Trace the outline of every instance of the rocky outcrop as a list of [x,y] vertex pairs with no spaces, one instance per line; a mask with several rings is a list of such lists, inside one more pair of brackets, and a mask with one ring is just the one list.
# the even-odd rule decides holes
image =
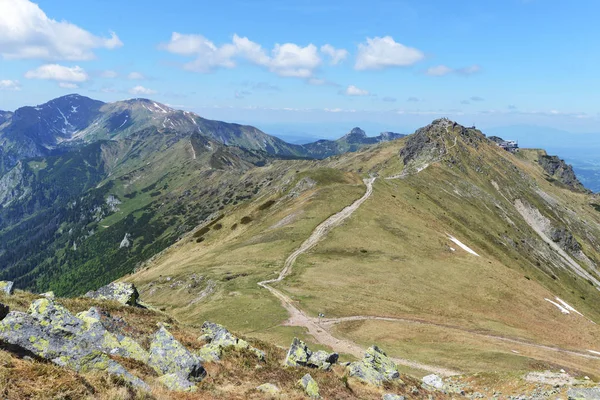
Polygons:
[[564,250],[570,253],[576,253],[581,252],[582,248],[578,241],[574,237],[570,231],[563,227],[564,228],[556,228],[552,230],[549,234],[551,240],[556,243]]
[[317,383],[310,374],[305,374],[298,382],[299,386],[301,386],[309,397],[313,399],[319,399],[320,397],[319,391],[319,387]]
[[276,396],[280,393],[280,389],[275,385],[270,383],[266,383],[257,387],[256,390],[271,396]]
[[14,283],[11,281],[0,281],[0,294],[10,295],[13,293],[13,289]]
[[394,394],[384,394],[382,398],[384,400],[405,400],[405,397],[403,396],[398,395]]
[[[36,300],[31,304],[28,313],[14,311],[9,313],[0,323],[0,340],[15,346],[21,350],[51,361],[61,366],[84,372],[94,370],[106,371],[110,374],[118,376],[136,387],[149,390],[148,385],[130,373],[120,364],[109,358],[108,354],[118,354],[135,358],[128,349],[122,349],[120,341],[102,327],[97,320],[90,318],[84,319],[74,316],[62,306],[44,298]],[[145,357],[138,357],[142,362]]]
[[198,340],[209,342],[199,351],[198,355],[205,361],[219,361],[222,355],[224,350],[232,348],[236,350],[248,350],[254,353],[260,360],[264,360],[265,356],[264,352],[249,345],[249,343],[242,339],[240,339],[230,333],[226,328],[221,325],[207,321],[203,324],[202,329],[203,334]]
[[569,400],[600,400],[600,388],[572,388],[568,390],[567,395]]
[[442,390],[444,387],[444,383],[442,379],[437,375],[433,374],[425,376],[422,380],[423,382],[423,387],[430,390]]
[[125,305],[136,306],[139,294],[134,284],[121,282],[113,282],[95,291],[91,291],[85,294],[85,297],[103,300],[108,300],[117,301]]
[[286,357],[285,364],[289,366],[296,367],[302,366],[303,367],[316,368],[325,370],[329,370],[333,364],[337,363],[339,357],[337,353],[328,353],[324,351],[318,351],[314,353],[311,351],[305,343],[297,338],[294,338]]
[[183,374],[177,373],[170,374],[166,374],[158,378],[158,382],[159,382],[163,385],[170,390],[178,392],[195,392],[199,389],[195,384],[189,381]]
[[206,371],[203,366],[201,359],[192,353],[178,341],[174,337],[163,325],[155,334],[153,340],[150,346],[148,365],[154,369],[160,375],[173,374],[177,374],[189,381],[194,382],[201,381],[206,375]]
[[539,164],[550,177],[562,183],[572,190],[580,192],[589,192],[578,179],[571,165],[568,164],[557,156],[550,156],[543,152],[538,159]]
[[351,363],[347,368],[349,375],[367,383],[379,386],[386,382],[388,382],[399,379],[400,375],[394,362],[380,349],[376,346],[372,346],[366,351],[365,356],[361,361]]

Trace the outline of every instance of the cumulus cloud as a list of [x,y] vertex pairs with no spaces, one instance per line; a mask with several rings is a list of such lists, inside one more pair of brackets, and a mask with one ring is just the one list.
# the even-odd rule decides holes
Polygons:
[[445,65],[440,65],[428,68],[425,72],[427,75],[434,76],[444,76],[452,74],[466,75],[470,75],[478,73],[482,69],[478,65],[474,65],[466,67],[460,68],[452,68]]
[[365,96],[369,95],[369,91],[361,89],[353,85],[349,85],[342,93],[348,96]]
[[31,70],[25,73],[25,77],[29,79],[37,79],[54,80],[64,82],[83,82],[88,81],[89,77],[85,70],[78,66],[68,67],[57,64],[48,64],[38,67],[37,69]]
[[141,80],[145,79],[145,76],[142,74],[138,72],[132,72],[128,74],[127,78],[130,80]]
[[303,47],[293,43],[276,44],[269,54],[258,44],[245,37],[234,35],[231,42],[218,46],[202,35],[184,34],[173,32],[170,42],[161,44],[159,48],[175,54],[196,57],[193,61],[184,64],[184,69],[196,72],[205,73],[211,72],[218,68],[232,68],[236,66],[236,60],[241,59],[266,68],[280,76],[291,77],[310,78],[322,62],[316,46],[312,44]]
[[64,82],[59,82],[59,87],[67,89],[76,89],[79,87],[78,85],[74,83]]
[[424,58],[424,54],[418,49],[409,47],[397,42],[390,36],[383,37],[367,38],[365,43],[359,43],[355,66],[355,70],[375,70],[390,67],[409,66],[416,63]]
[[18,91],[21,90],[21,86],[18,80],[0,80],[0,90]]
[[326,55],[330,58],[330,65],[336,65],[342,61],[347,58],[348,54],[349,54],[347,50],[343,49],[335,49],[331,44],[326,44],[320,47],[320,52]]
[[387,102],[396,102],[397,100],[397,99],[393,97],[386,96],[382,98],[382,101]]
[[470,99],[471,101],[476,102],[480,102],[485,101],[485,99],[479,96],[472,96]]
[[154,90],[139,85],[134,87],[129,90],[129,93],[135,95],[150,95],[158,93]]
[[108,70],[101,72],[100,76],[103,78],[112,79],[117,77],[118,75],[119,74],[115,71],[111,70]]
[[124,45],[115,33],[111,32],[109,37],[99,37],[75,25],[65,21],[58,21],[48,18],[38,5],[28,0],[2,0],[0,4],[0,53],[4,59],[32,59],[77,61],[82,60],[89,60],[95,57],[93,50],[102,48],[107,49],[113,49]]

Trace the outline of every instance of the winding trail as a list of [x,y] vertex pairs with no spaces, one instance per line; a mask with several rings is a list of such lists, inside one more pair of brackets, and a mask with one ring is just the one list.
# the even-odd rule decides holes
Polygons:
[[[340,323],[353,321],[374,320],[403,323],[419,324],[457,330],[489,339],[512,343],[542,350],[557,352],[590,359],[600,360],[600,357],[587,353],[564,349],[553,346],[537,344],[524,340],[479,332],[475,330],[462,327],[442,324],[417,319],[368,316],[356,316],[321,319],[309,316],[294,305],[294,301],[288,296],[269,285],[282,281],[291,274],[293,266],[298,257],[315,246],[334,228],[338,226],[355,212],[371,195],[373,191],[373,184],[376,178],[372,177],[364,180],[367,189],[364,195],[359,199],[339,212],[333,215],[317,226],[308,239],[303,242],[285,261],[284,266],[277,278],[259,282],[258,285],[268,290],[281,301],[282,306],[288,311],[290,317],[284,324],[288,326],[298,326],[306,328],[318,343],[330,347],[335,351],[350,354],[361,359],[365,352],[361,346],[350,340],[336,338],[330,332],[331,327]],[[460,375],[462,372],[442,367],[429,365],[401,358],[391,358],[395,363],[445,376]]]

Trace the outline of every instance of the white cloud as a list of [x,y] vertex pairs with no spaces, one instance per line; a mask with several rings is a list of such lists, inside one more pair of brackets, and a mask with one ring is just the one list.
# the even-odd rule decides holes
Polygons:
[[145,76],[142,74],[138,72],[132,72],[128,74],[127,78],[130,80],[141,80],[145,79]]
[[4,90],[17,91],[21,90],[21,87],[19,81],[15,80],[0,80],[0,90]]
[[67,89],[77,89],[79,86],[77,84],[73,83],[63,82],[59,82],[59,87]]
[[467,75],[471,75],[479,72],[481,69],[478,65],[474,65],[466,67],[454,69],[445,65],[440,65],[428,68],[425,72],[427,75],[434,76],[443,76],[451,74]]
[[162,49],[180,55],[197,57],[192,61],[184,64],[184,69],[202,73],[208,73],[218,68],[232,68],[236,66],[236,60],[241,59],[266,68],[280,76],[291,77],[310,78],[313,74],[315,69],[322,63],[316,46],[312,44],[302,47],[292,43],[276,44],[269,55],[261,46],[245,37],[234,35],[231,42],[218,46],[203,36],[191,34],[181,34],[174,31],[169,42],[158,46]]
[[129,93],[135,95],[150,95],[158,93],[154,90],[139,85],[134,87],[129,90]]
[[409,47],[397,42],[391,36],[367,38],[365,43],[358,44],[358,52],[355,65],[356,70],[382,69],[388,67],[409,66],[416,63],[424,58],[424,54],[418,49]]
[[118,74],[116,71],[110,70],[105,70],[107,71],[103,71],[100,75],[102,78],[106,78],[111,79],[115,78],[119,75]]
[[335,49],[331,44],[326,44],[320,47],[320,52],[329,56],[331,65],[335,65],[339,63],[345,59],[349,54],[347,50],[343,49]]
[[113,49],[123,45],[115,33],[111,32],[110,37],[99,37],[75,25],[65,21],[58,21],[48,18],[38,5],[28,0],[0,0],[0,53],[4,59],[32,59],[81,61],[96,58],[92,50],[100,48]]
[[83,68],[78,66],[72,67],[68,67],[56,64],[48,64],[38,67],[37,69],[26,72],[25,77],[29,79],[38,79],[55,80],[65,82],[82,82],[86,81],[90,78]]
[[353,85],[349,85],[345,90],[343,93],[348,96],[365,96],[369,95],[369,91],[361,89]]

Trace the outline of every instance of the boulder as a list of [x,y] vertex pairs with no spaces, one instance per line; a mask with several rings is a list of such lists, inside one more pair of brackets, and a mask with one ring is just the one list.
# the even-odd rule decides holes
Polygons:
[[280,390],[276,385],[270,383],[266,383],[257,387],[256,389],[261,392],[272,396],[276,396],[279,394]]
[[423,387],[430,390],[443,390],[444,386],[444,382],[443,381],[438,375],[432,374],[422,378],[423,383]]
[[310,374],[305,374],[297,383],[303,388],[305,392],[310,398],[315,399],[320,398],[318,383],[314,380]]
[[324,351],[320,350],[316,352],[313,352],[310,356],[308,360],[307,366],[324,370],[329,370],[333,364],[337,363],[339,356],[337,353],[328,353]]
[[200,381],[206,376],[206,371],[202,365],[201,359],[192,353],[173,337],[173,335],[162,326],[155,334],[152,342],[150,346],[150,354],[148,364],[151,367],[160,375],[171,374],[178,374],[182,376],[186,379],[193,382]]
[[332,364],[337,363],[339,356],[337,353],[328,353],[324,351],[318,351],[314,353],[311,351],[305,343],[297,338],[294,338],[286,357],[285,364],[289,366],[296,367],[302,366],[312,368],[316,368],[325,370],[329,370]]
[[572,388],[568,390],[567,395],[569,400],[600,400],[600,388]]
[[10,310],[9,311],[9,306],[0,303],[0,321],[4,319],[8,314]]
[[350,376],[359,379],[366,383],[379,386],[386,382],[392,381],[396,379],[399,379],[400,375],[394,362],[380,349],[376,346],[371,346],[366,352],[363,360],[351,363],[347,368]]
[[[81,372],[96,370],[105,371],[111,374],[120,377],[134,386],[149,391],[148,385],[128,372],[122,365],[111,359],[104,353],[96,348],[97,346],[86,337],[81,335],[85,328],[85,323],[72,315],[63,307],[52,303],[46,299],[40,299],[31,305],[30,314],[16,311],[10,312],[0,323],[0,340],[15,346],[20,349],[42,358],[50,360],[58,365],[68,367]],[[53,321],[51,316],[56,316],[57,320]]]
[[6,295],[12,295],[13,291],[14,282],[10,281],[0,281],[0,293],[2,293]]
[[197,386],[188,380],[182,375],[177,373],[173,373],[164,375],[158,378],[158,382],[159,382],[163,385],[170,390],[180,392],[195,392],[198,390]]
[[113,300],[125,305],[136,306],[139,294],[134,284],[121,282],[113,282],[95,291],[91,291],[85,294],[85,297],[103,300]]
[[229,332],[226,328],[221,325],[206,321],[201,328],[203,335],[198,339],[200,340],[208,342],[197,354],[205,361],[219,361],[222,354],[225,349],[232,348],[239,350],[248,350],[256,354],[260,360],[264,360],[265,356],[264,352],[249,345],[249,343],[242,339],[238,338]]
[[394,394],[384,394],[382,398],[384,400],[405,400],[405,397],[403,396],[398,395]]

